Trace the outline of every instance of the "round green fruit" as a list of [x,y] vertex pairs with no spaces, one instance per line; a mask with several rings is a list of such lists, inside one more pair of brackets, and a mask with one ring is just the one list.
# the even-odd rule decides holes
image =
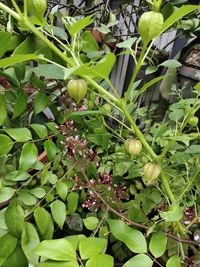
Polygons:
[[106,113],[108,114],[111,113],[111,106],[109,104],[106,104],[102,105],[101,109]]
[[188,122],[188,124],[192,127],[196,127],[197,126],[199,121],[198,117],[194,116],[190,118]]
[[149,11],[142,14],[139,20],[138,29],[141,37],[144,43],[147,43],[158,36],[162,28],[164,20],[163,16],[161,13],[153,11]]
[[135,139],[128,139],[125,143],[125,148],[127,152],[131,155],[137,155],[141,152],[142,148],[142,144],[139,140]]
[[151,184],[159,177],[161,170],[160,165],[152,163],[148,163],[144,166],[144,170],[143,172],[144,178],[143,180],[146,185],[150,185]]
[[72,97],[77,103],[81,102],[79,101],[84,98],[87,92],[87,84],[85,80],[83,79],[73,79],[69,81],[67,85],[67,88],[69,96]]

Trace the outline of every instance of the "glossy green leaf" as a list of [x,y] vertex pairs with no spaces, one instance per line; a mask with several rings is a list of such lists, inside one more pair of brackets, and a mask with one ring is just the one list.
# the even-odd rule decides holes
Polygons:
[[14,65],[14,64],[26,61],[35,60],[39,59],[41,58],[34,54],[28,54],[26,55],[18,55],[7,57],[9,58],[4,58],[0,60],[0,68],[2,68],[6,67],[10,65]]
[[19,167],[20,172],[23,172],[29,170],[34,165],[37,160],[38,156],[38,152],[37,148],[34,143],[27,143],[23,145],[21,155],[19,160],[19,164],[20,168]]
[[30,130],[26,128],[15,128],[9,129],[5,128],[7,129],[3,129],[8,135],[18,142],[24,142],[28,141],[32,139],[32,136]]
[[43,45],[42,44],[38,42],[37,43],[37,38],[34,38],[30,36],[29,36],[22,42],[21,42],[19,46],[17,46],[13,53],[13,55],[20,55],[29,54],[34,52],[39,48]]
[[155,258],[161,257],[164,253],[166,251],[167,243],[167,238],[165,234],[161,231],[159,232],[157,232],[152,235],[149,247],[150,251]]
[[161,30],[158,34],[158,36],[172,26],[175,22],[179,20],[183,17],[192,12],[200,8],[200,6],[194,5],[184,5],[179,8],[169,17],[167,18],[169,19],[165,20],[163,26]]
[[0,95],[0,115],[1,113],[0,120],[0,125],[1,127],[4,123],[7,117],[7,106],[5,97],[1,92]]
[[97,226],[99,222],[98,218],[94,217],[88,217],[84,219],[83,220],[84,224],[87,229],[90,230],[94,230]]
[[22,173],[18,175],[18,171],[14,171],[9,173],[5,176],[5,178],[3,179],[10,181],[23,181],[27,180],[30,176],[31,175],[26,172]]
[[184,211],[183,207],[178,206],[180,205],[175,204],[170,206],[168,211],[166,212],[162,212],[161,210],[160,215],[161,217],[168,222],[172,222],[179,221],[183,216],[183,211]]
[[3,265],[3,267],[27,267],[29,266],[26,256],[25,256],[21,247],[21,246],[18,245],[15,250],[11,255],[5,262]]
[[103,253],[106,247],[107,243],[106,239],[91,237],[89,237],[80,241],[79,248],[80,254],[82,259],[87,259],[92,257],[98,254]]
[[61,229],[62,229],[65,222],[67,213],[66,212],[66,208],[65,204],[62,201],[58,200],[54,200],[56,201],[52,202],[50,206],[52,215],[54,220],[58,225]]
[[64,262],[52,261],[47,261],[39,264],[38,267],[79,267],[79,265],[77,261],[75,260],[73,261]]
[[82,35],[82,51],[85,53],[89,53],[93,51],[99,51],[99,47],[95,39],[92,35],[90,31],[84,31]]
[[143,234],[138,230],[134,229],[129,226],[124,222],[120,220],[108,220],[109,227],[112,234],[115,238],[125,243],[128,248],[133,252],[138,253],[146,253],[147,251],[147,245],[146,240]]
[[181,259],[176,255],[174,255],[169,258],[171,259],[168,259],[166,266],[167,267],[181,267]]
[[39,21],[43,21],[44,15],[45,12],[47,8],[47,4],[46,0],[30,0],[26,3],[28,3],[28,11],[32,13]]
[[34,250],[36,247],[40,242],[38,234],[35,228],[31,223],[25,222],[24,227],[22,234],[21,241],[22,248],[24,253],[31,264],[37,264],[38,262],[39,256],[36,255],[34,251]]
[[76,252],[74,248],[71,244],[70,242],[63,238],[61,239],[47,240],[43,241],[39,244],[35,250],[35,254],[36,252],[38,255],[48,259],[60,261],[71,261],[76,259]]
[[79,196],[79,194],[75,192],[72,192],[68,194],[67,199],[68,204],[67,206],[69,214],[73,214],[76,210],[78,206]]
[[5,221],[10,233],[14,236],[18,238],[20,238],[21,235],[23,230],[24,224],[24,211],[22,207],[19,204],[16,198],[14,198],[9,204],[9,205],[5,213]]
[[49,79],[66,80],[77,68],[78,67],[66,68],[64,67],[60,65],[61,66],[50,64],[42,64],[36,67],[32,68],[32,70],[37,76],[42,77],[40,76],[47,78],[45,79]]
[[92,16],[87,16],[85,17],[80,19],[71,26],[70,27],[68,30],[71,36],[75,35],[74,34],[78,33],[87,26],[93,23],[94,21],[94,19],[92,19]]
[[17,238],[14,237],[8,233],[6,234],[0,238],[0,266],[2,266],[2,265],[14,251],[17,245]]
[[7,187],[3,187],[1,188],[0,189],[0,203],[4,202],[8,200],[13,197],[16,191],[14,188]]
[[34,212],[34,216],[37,227],[38,227],[41,234],[44,239],[51,239],[53,237],[54,227],[53,221],[51,216],[50,213],[43,208],[41,207],[37,207]]
[[41,92],[39,92],[36,96],[34,100],[34,110],[36,114],[40,113],[42,111],[48,106],[49,100],[47,95]]
[[168,60],[163,62],[163,63],[160,64],[160,66],[163,66],[169,68],[177,68],[181,66],[182,65],[179,61],[172,59],[173,60]]
[[139,254],[135,256],[125,263],[122,267],[151,267],[153,266],[153,262],[150,257],[144,254]]
[[15,102],[14,107],[13,115],[13,119],[19,116],[20,115],[26,110],[28,98],[27,94],[23,92],[21,92],[18,96]]
[[58,151],[58,149],[52,140],[48,140],[44,142],[44,147],[47,154],[48,158],[50,161],[54,159],[55,156]]
[[17,47],[17,46],[20,42],[21,40],[21,36],[19,35],[14,34],[13,32],[1,31],[0,32],[0,38],[1,42],[0,51],[0,58],[2,58],[2,57],[7,51],[11,51]]
[[19,200],[24,203],[24,204],[28,206],[32,206],[36,204],[37,202],[37,198],[33,195],[30,193],[28,189],[21,189],[18,194]]
[[114,258],[112,256],[105,254],[101,254],[103,255],[96,255],[89,259],[86,263],[86,267],[106,267],[104,266],[109,267],[114,267]]
[[48,133],[46,126],[41,124],[32,124],[30,125],[40,138],[42,139],[46,137],[47,137]]
[[133,38],[129,38],[126,40],[122,42],[119,42],[116,46],[120,48],[123,48],[132,49],[133,44],[136,42],[137,38],[135,37]]
[[0,156],[2,156],[8,153],[11,149],[14,144],[14,143],[8,136],[1,134],[0,135]]
[[62,182],[59,182],[56,186],[56,191],[59,196],[62,200],[66,200],[67,195],[68,193],[68,189],[69,189],[67,185],[65,184],[67,183],[65,183],[61,181]]
[[75,250],[78,250],[79,245],[81,240],[86,239],[86,236],[81,234],[77,235],[78,234],[74,235],[71,235],[64,238],[69,241],[73,246]]
[[30,190],[31,195],[32,193],[35,197],[39,198],[43,198],[45,196],[46,192],[43,188],[37,187],[36,187]]

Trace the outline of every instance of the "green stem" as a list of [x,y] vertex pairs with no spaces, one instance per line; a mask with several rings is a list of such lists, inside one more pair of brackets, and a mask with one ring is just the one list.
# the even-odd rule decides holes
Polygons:
[[193,176],[187,184],[187,185],[179,197],[179,202],[181,200],[187,191],[189,191],[198,175],[199,175],[200,171],[200,169],[197,169]]
[[130,96],[132,87],[135,81],[139,71],[143,62],[145,53],[147,47],[147,43],[144,43],[144,44],[140,53],[140,55],[137,63],[134,70],[132,78],[129,85],[126,93],[124,99],[124,101],[126,104]]
[[21,20],[21,19],[20,15],[16,12],[14,11],[10,8],[2,3],[0,3],[0,9],[1,9],[6,12],[19,21]]

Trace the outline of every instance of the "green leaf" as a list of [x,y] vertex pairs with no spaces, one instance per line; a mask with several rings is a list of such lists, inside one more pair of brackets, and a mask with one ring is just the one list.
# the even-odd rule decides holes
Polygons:
[[39,198],[43,198],[46,194],[45,190],[43,188],[37,187],[38,188],[34,188],[30,190],[30,193],[34,195],[35,197]]
[[112,234],[115,238],[125,243],[128,248],[133,252],[138,253],[146,253],[147,251],[147,245],[146,240],[143,234],[138,230],[134,229],[130,227],[122,221],[120,220],[108,220],[109,227]]
[[86,239],[86,236],[81,234],[77,235],[78,234],[74,235],[71,235],[64,238],[69,241],[73,246],[75,250],[78,250],[79,245],[81,240]]
[[95,77],[102,78],[106,80],[109,80],[109,76],[112,69],[114,65],[116,60],[116,56],[112,53],[109,53],[101,60],[95,65],[90,67],[88,64],[83,65],[78,68],[78,69],[74,71],[74,74],[81,75],[87,75]]
[[200,6],[194,5],[184,5],[179,8],[169,17],[167,18],[169,19],[165,20],[163,26],[161,30],[158,34],[157,36],[158,36],[172,26],[175,22],[179,20],[186,15],[200,8]]
[[117,44],[116,46],[120,48],[123,48],[132,49],[132,45],[136,42],[137,38],[135,36],[134,38],[130,38],[124,41]]
[[166,267],[181,267],[181,259],[176,255],[174,255],[171,257],[170,258],[167,262]]
[[45,10],[46,12],[47,6],[46,0],[30,0],[26,3],[28,3],[28,11],[32,13],[39,21],[43,21]]
[[15,189],[8,187],[3,187],[1,188],[0,189],[0,203],[4,202],[12,198],[14,195],[16,191]]
[[21,247],[21,246],[18,245],[15,250],[11,255],[5,262],[3,266],[4,267],[27,267],[29,266],[28,263],[26,256],[25,256]]
[[0,48],[0,58],[2,58],[7,51],[11,51],[11,50],[15,49],[15,47],[19,44],[21,40],[21,36],[19,35],[17,35],[12,32],[1,31],[0,34],[1,45]]
[[83,220],[84,224],[87,229],[90,230],[94,230],[97,226],[99,222],[98,218],[94,217],[88,217],[84,219]]
[[87,26],[93,23],[94,22],[94,18],[93,20],[91,15],[89,16],[87,16],[81,19],[80,19],[71,26],[70,27],[68,30],[71,36],[72,36],[77,33],[81,33],[79,32]]
[[37,93],[37,94],[34,100],[34,110],[36,114],[40,113],[42,111],[48,106],[49,100],[48,96],[45,94],[41,92]]
[[20,166],[19,171],[22,172],[29,170],[34,165],[37,160],[38,156],[38,152],[37,148],[34,143],[27,143],[23,145],[21,155],[19,160],[19,164]]
[[72,192],[68,194],[67,198],[68,206],[67,205],[68,209],[69,214],[73,214],[76,210],[78,206],[79,196],[79,194],[74,192]]
[[52,215],[54,220],[58,225],[61,229],[62,229],[65,222],[67,213],[66,212],[66,208],[65,204],[62,201],[58,200],[54,200],[56,201],[52,202],[50,206]]
[[39,256],[37,256],[34,252],[34,250],[36,247],[40,242],[38,235],[38,234],[35,228],[31,223],[25,222],[24,227],[22,234],[21,243],[23,251],[30,263],[36,265],[38,262]]
[[91,237],[89,237],[80,241],[79,248],[80,254],[82,259],[87,259],[92,257],[98,254],[103,253],[104,249],[105,250],[107,243],[106,239]]
[[49,161],[53,160],[55,156],[58,151],[58,149],[55,144],[54,144],[52,140],[48,140],[44,142],[44,147],[47,154],[47,156]]
[[85,53],[90,53],[94,51],[99,51],[99,47],[95,39],[92,35],[90,31],[85,31],[84,33],[83,31],[82,38],[82,51]]
[[68,189],[69,189],[67,185],[63,182],[62,181],[60,182],[56,185],[56,189],[57,193],[61,199],[65,201],[68,193]]
[[160,210],[160,215],[164,220],[168,222],[172,222],[179,221],[183,216],[183,208],[178,205],[179,204],[175,204],[170,206],[168,211],[166,212],[161,212]]
[[10,202],[8,207],[5,213],[5,221],[10,233],[14,236],[20,238],[23,230],[24,224],[24,211],[22,207],[19,204],[16,198]]
[[105,254],[101,255],[96,255],[89,259],[86,264],[86,267],[106,267],[104,266],[109,267],[114,267],[114,260],[112,256]]
[[48,132],[46,126],[41,124],[32,124],[30,125],[41,139],[45,138],[48,134]]
[[7,136],[2,134],[0,134],[0,156],[2,156],[8,153],[11,149],[14,144],[12,140]]
[[35,205],[37,202],[37,198],[33,195],[30,193],[28,189],[21,189],[18,194],[19,200],[25,204],[25,205],[30,206]]
[[25,55],[19,55],[11,56],[7,58],[4,58],[0,60],[0,68],[2,68],[6,67],[10,65],[14,65],[14,64],[26,61],[41,59],[40,57],[34,54],[29,54]]
[[41,234],[44,239],[52,239],[54,230],[54,226],[52,218],[49,212],[45,210],[45,209],[41,207],[37,207],[34,212],[34,216],[36,223],[37,227],[38,227]]
[[76,252],[74,248],[71,244],[70,242],[63,238],[62,239],[48,240],[42,241],[37,247],[34,251],[40,256],[48,259],[60,261],[71,261],[76,259]]
[[0,95],[0,115],[1,113],[0,120],[0,125],[1,127],[4,123],[7,117],[7,106],[5,97],[1,92]]
[[15,102],[13,114],[13,118],[12,116],[13,119],[19,116],[20,115],[26,110],[28,98],[27,94],[23,92],[21,92],[18,96]]
[[140,254],[135,256],[125,263],[122,267],[151,267],[153,266],[153,262],[150,257],[144,254]]
[[41,267],[79,267],[79,265],[77,261],[75,260],[73,261],[64,262],[52,261],[48,261],[41,263],[40,262],[38,266]]
[[10,129],[4,128],[6,129],[3,129],[8,135],[18,142],[24,142],[28,141],[32,139],[32,136],[30,130],[26,128],[14,128]]
[[32,37],[28,36],[24,41],[19,44],[19,46],[17,46],[12,55],[14,56],[15,55],[22,55],[29,54],[34,52],[42,46],[42,44],[38,42],[37,43],[37,38]]
[[2,265],[5,261],[14,251],[17,245],[17,238],[14,237],[8,233],[6,234],[0,238],[0,266],[2,266]]
[[190,154],[199,154],[200,152],[200,145],[191,145],[185,152],[185,153]]
[[165,61],[158,66],[163,66],[169,68],[177,68],[183,65],[178,61],[173,59],[171,60],[169,60]]
[[167,238],[165,234],[161,231],[159,232],[157,232],[153,234],[151,239],[149,247],[150,251],[155,258],[161,257],[164,253],[166,250],[167,242]]

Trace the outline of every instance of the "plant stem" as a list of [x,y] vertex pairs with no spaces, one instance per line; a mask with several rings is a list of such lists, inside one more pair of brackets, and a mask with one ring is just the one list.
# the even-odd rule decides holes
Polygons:
[[129,85],[126,93],[124,99],[124,101],[126,104],[130,96],[132,87],[135,81],[142,64],[144,59],[145,52],[147,47],[147,43],[144,43],[141,51],[140,54],[139,58],[134,70],[132,78]]
[[195,173],[188,183],[187,184],[185,188],[179,197],[179,202],[181,200],[187,191],[189,191],[192,186],[193,183],[199,174],[200,173],[200,169],[197,169]]
[[21,20],[21,19],[20,15],[16,12],[12,10],[12,9],[2,3],[0,3],[0,9],[1,9],[9,14],[19,21]]

